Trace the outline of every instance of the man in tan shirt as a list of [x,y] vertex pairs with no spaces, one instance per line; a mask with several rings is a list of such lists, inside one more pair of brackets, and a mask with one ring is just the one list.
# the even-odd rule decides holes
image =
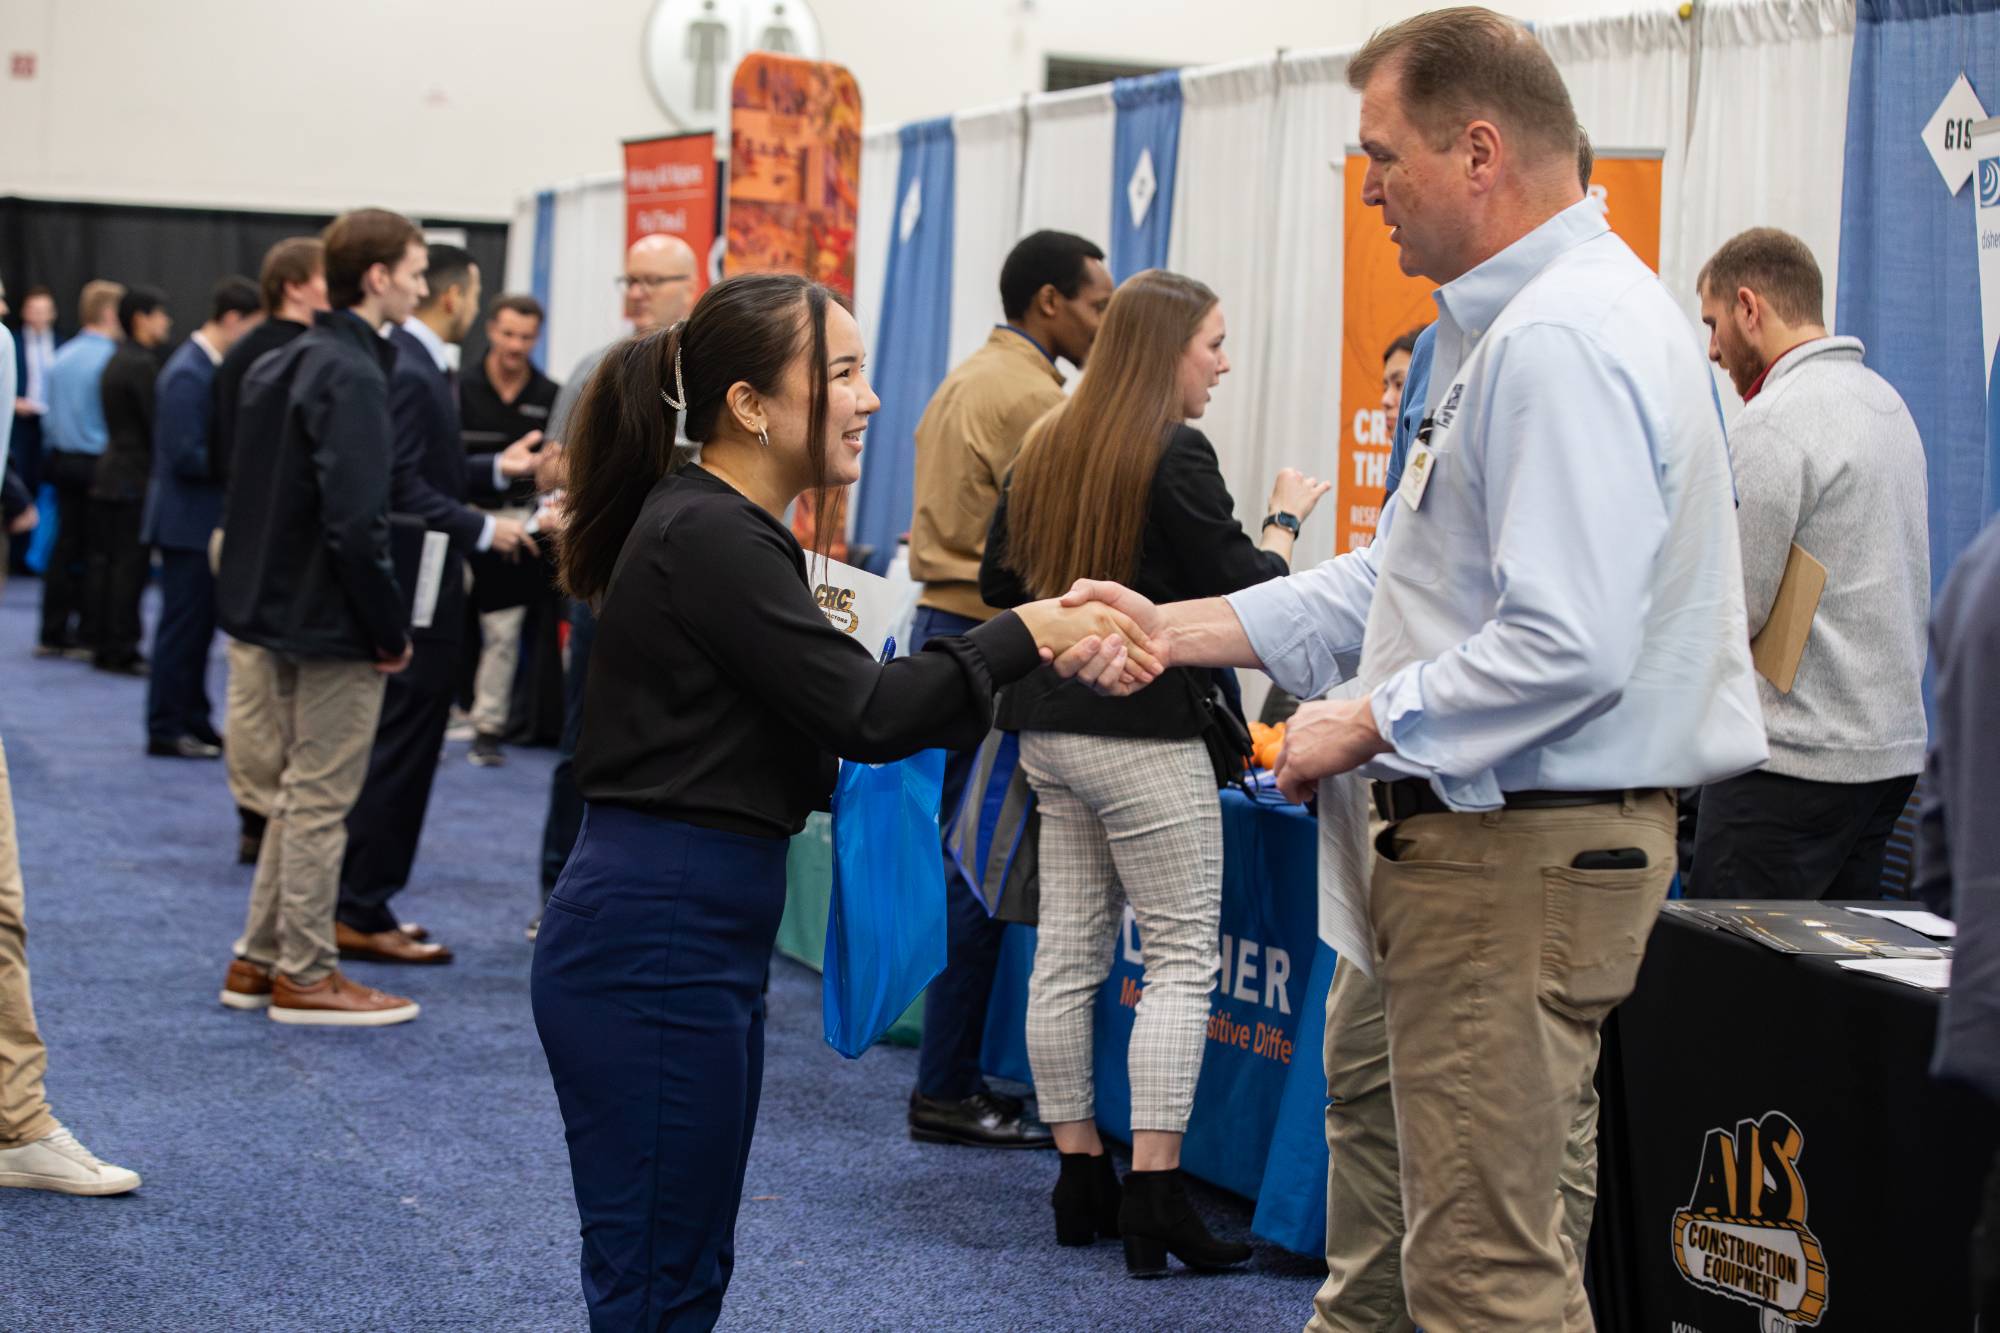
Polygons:
[[[1114,288],[1098,247],[1079,235],[1041,230],[1018,242],[1004,263],[999,284],[1005,322],[940,384],[916,430],[915,502],[909,552],[912,575],[924,585],[911,637],[917,649],[933,637],[961,634],[996,614],[979,599],[978,574],[988,529],[1005,479],[1033,423],[1064,399],[1060,358],[1082,368]],[[1002,1147],[1047,1147],[1050,1132],[1018,1101],[987,1088],[978,1061],[1004,925],[990,917],[947,855],[948,965],[927,991],[918,1083],[910,1102],[910,1133],[919,1141]],[[972,752],[949,756],[940,819],[952,821],[971,770]]]

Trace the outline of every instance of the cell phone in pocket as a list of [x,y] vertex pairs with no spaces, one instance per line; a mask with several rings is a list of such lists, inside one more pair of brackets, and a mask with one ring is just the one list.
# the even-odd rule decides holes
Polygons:
[[1603,850],[1586,851],[1577,855],[1571,863],[1571,868],[1586,870],[1622,870],[1645,869],[1649,864],[1649,858],[1643,849],[1629,847]]

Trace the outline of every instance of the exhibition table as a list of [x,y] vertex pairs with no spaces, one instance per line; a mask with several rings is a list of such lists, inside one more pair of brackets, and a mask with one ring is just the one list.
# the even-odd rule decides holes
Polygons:
[[1805,1326],[1821,1330],[1968,1330],[1968,1241],[1997,1127],[1990,1109],[1927,1076],[1940,1004],[1935,993],[1841,969],[1829,959],[1784,954],[1667,913],[1655,928],[1635,991],[1607,1023],[1601,1068],[1600,1195],[1589,1260],[1599,1327],[1611,1333],[1680,1329],[1711,1333]]

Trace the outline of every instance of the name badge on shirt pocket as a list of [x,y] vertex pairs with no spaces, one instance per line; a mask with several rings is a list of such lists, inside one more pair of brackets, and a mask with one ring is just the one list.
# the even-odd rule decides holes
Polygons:
[[1436,456],[1444,452],[1452,423],[1459,410],[1464,387],[1463,381],[1452,383],[1444,401],[1434,413],[1426,415],[1418,428],[1397,492],[1412,511],[1418,510],[1435,468]]

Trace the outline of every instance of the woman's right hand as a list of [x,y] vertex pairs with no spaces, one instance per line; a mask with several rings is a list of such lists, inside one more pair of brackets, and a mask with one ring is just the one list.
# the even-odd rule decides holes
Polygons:
[[1288,512],[1303,522],[1316,506],[1320,499],[1331,489],[1332,483],[1303,475],[1296,469],[1286,468],[1279,471],[1274,482],[1267,512]]
[[1026,604],[1014,609],[1050,661],[1076,650],[1087,656],[1111,647],[1114,641],[1123,648],[1123,676],[1139,686],[1156,678],[1164,667],[1139,627],[1128,615],[1103,603],[1093,601],[1071,606],[1053,598]]

